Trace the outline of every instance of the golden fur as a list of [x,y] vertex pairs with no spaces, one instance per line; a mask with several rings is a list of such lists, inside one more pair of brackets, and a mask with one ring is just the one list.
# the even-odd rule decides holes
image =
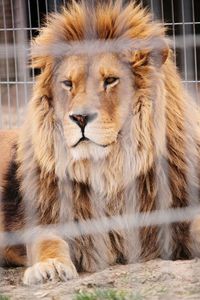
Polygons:
[[3,176],[5,173],[8,166],[9,160],[11,159],[12,155],[12,148],[13,144],[16,144],[18,137],[18,131],[16,130],[4,130],[6,131],[1,130],[0,133],[0,141],[1,145],[0,150],[0,190],[3,185]]
[[[34,46],[42,51],[40,55],[33,51],[33,66],[41,69],[29,107],[29,113],[18,142],[14,164],[16,176],[8,173],[2,205],[4,231],[11,231],[39,225],[55,224],[75,221],[77,225],[84,220],[97,219],[101,228],[101,217],[150,212],[157,209],[180,208],[193,204],[198,204],[198,199],[192,197],[194,190],[199,196],[199,154],[200,134],[198,109],[190,101],[185,92],[173,61],[173,55],[166,42],[164,29],[162,25],[152,20],[150,14],[140,7],[132,3],[124,6],[117,1],[95,6],[88,19],[88,7],[83,3],[71,5],[60,14],[53,14],[36,39]],[[197,233],[190,235],[190,222],[181,222],[138,228],[127,228],[82,235],[71,238],[62,239],[62,235],[41,234],[26,245],[29,269],[25,272],[24,281],[27,284],[39,282],[55,277],[57,272],[60,279],[69,279],[77,276],[77,271],[95,271],[116,263],[127,263],[160,257],[173,259],[188,258],[200,254]],[[98,39],[102,41],[115,41],[121,39],[149,41],[158,39],[161,49],[150,48],[130,50],[118,53],[112,51],[89,55],[85,54],[55,57],[50,54],[53,48],[59,48],[60,43],[80,42],[86,40],[92,44]],[[72,119],[75,114],[83,123],[83,115],[93,116],[85,127],[85,135],[89,140],[78,143],[82,135],[80,128]],[[15,183],[16,189],[20,191],[16,201],[7,203],[10,175]],[[114,83],[105,87],[105,80],[110,77],[115,77]],[[73,84],[71,88],[62,82],[70,79]],[[8,264],[12,259],[5,256],[5,260]],[[13,210],[12,218],[8,218]],[[11,251],[11,247],[4,250]]]

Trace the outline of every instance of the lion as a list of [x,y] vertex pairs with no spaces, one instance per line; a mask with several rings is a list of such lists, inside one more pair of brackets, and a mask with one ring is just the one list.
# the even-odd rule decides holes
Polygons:
[[[34,41],[32,51],[32,66],[41,70],[37,78],[26,119],[18,138],[12,148],[13,154],[6,171],[4,179],[1,207],[1,229],[4,238],[1,243],[1,260],[4,265],[27,266],[23,280],[26,285],[39,283],[54,279],[67,280],[77,277],[79,272],[94,272],[118,263],[126,264],[158,258],[171,259],[186,259],[200,255],[198,223],[188,219],[170,222],[145,223],[146,218],[157,211],[166,212],[176,209],[180,210],[190,206],[195,208],[199,203],[200,117],[199,110],[186,93],[175,65],[172,51],[163,25],[154,20],[149,12],[134,2],[123,4],[119,1],[99,2],[89,10],[85,2],[73,2],[67,8],[63,8],[62,12],[52,14]],[[139,214],[142,224],[138,226],[131,226],[131,221]],[[116,226],[106,227],[105,221],[114,220]],[[9,232],[13,238],[18,233],[16,240],[9,239]]]

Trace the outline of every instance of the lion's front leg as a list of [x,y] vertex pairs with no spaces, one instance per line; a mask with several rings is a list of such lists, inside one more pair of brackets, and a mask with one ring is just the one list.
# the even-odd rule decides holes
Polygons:
[[76,269],[70,257],[69,249],[68,245],[65,241],[58,237],[46,237],[48,238],[39,239],[34,243],[30,246],[27,247],[27,252],[28,256],[31,266],[25,271],[23,280],[24,284],[28,285],[40,283],[44,282],[47,280],[53,280],[58,279],[64,281],[75,278],[78,276]]

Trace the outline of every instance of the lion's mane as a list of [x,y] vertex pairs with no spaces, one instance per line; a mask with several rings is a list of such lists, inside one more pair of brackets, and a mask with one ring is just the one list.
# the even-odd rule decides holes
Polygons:
[[[68,161],[61,124],[57,121],[54,110],[53,79],[57,58],[46,53],[40,55],[33,51],[32,63],[33,67],[41,69],[41,73],[37,78],[29,108],[29,112],[18,143],[15,157],[7,174],[7,184],[2,202],[4,217],[4,229],[8,231],[34,225],[33,214],[41,225],[101,218],[103,216],[114,216],[139,212],[150,212],[160,209],[185,207],[198,200],[190,198],[190,191],[195,189],[199,193],[199,172],[193,172],[190,179],[187,175],[191,165],[195,169],[199,162],[199,111],[194,106],[190,107],[189,98],[185,92],[173,61],[173,55],[166,44],[164,27],[152,19],[151,15],[139,6],[132,3],[125,6],[112,2],[95,6],[89,20],[87,5],[74,3],[60,13],[52,14],[34,42],[34,48],[49,49],[53,45],[93,39],[111,40],[127,38],[131,40],[146,40],[157,39],[167,46],[159,51],[162,58],[160,64],[152,63],[155,56],[152,49],[133,50],[130,66],[134,76],[135,100],[132,125],[134,155],[126,145],[119,147],[118,143],[110,155],[99,166],[94,166],[87,161],[76,162]],[[177,258],[191,257],[195,253],[191,236],[189,222],[177,223],[131,229],[120,229],[77,237],[69,241],[72,258],[78,269],[92,271],[112,263],[149,259],[158,257]],[[12,188],[13,193],[8,192],[8,188]],[[94,193],[98,190],[98,197]],[[152,117],[151,110],[155,111]]]

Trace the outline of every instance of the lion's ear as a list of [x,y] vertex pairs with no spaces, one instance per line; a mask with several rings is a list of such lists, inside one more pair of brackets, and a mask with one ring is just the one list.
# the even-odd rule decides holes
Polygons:
[[41,47],[40,42],[41,37],[39,36],[34,40],[32,41],[31,45],[30,62],[30,66],[35,69],[40,69],[42,71],[45,67],[47,63],[48,59],[48,57],[44,55],[44,53],[40,50],[43,50],[44,47]]
[[153,65],[157,67],[161,67],[166,61],[169,55],[169,47],[167,41],[164,39],[152,39],[141,44],[141,48],[131,52],[131,56],[129,53],[129,60],[133,68],[144,66],[151,65]]
[[155,47],[153,47],[150,53],[150,63],[151,63],[158,67],[162,66],[166,61],[169,55],[169,53],[170,49],[166,39],[162,38],[164,39],[158,39],[156,44],[155,42]]

